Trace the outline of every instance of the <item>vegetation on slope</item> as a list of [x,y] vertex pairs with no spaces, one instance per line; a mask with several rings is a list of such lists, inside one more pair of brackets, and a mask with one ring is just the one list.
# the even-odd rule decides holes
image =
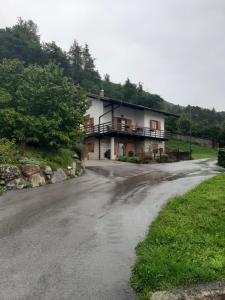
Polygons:
[[[205,146],[195,145],[197,144],[192,144],[192,155],[193,159],[201,159],[206,158],[217,159],[217,154],[218,154],[217,150]],[[175,140],[170,140],[166,142],[166,148],[170,150],[175,150],[179,149],[181,151],[188,151],[190,150],[190,146],[188,142],[184,142]]]
[[57,149],[29,146],[23,147],[17,144],[13,141],[9,141],[9,140],[5,138],[0,140],[0,165],[16,165],[18,166],[24,164],[33,164],[41,166],[46,166],[46,165],[50,166],[54,170],[55,170],[61,167],[66,168],[71,165],[74,160],[73,156],[75,152],[71,149],[65,149],[63,148]]
[[189,286],[194,284],[221,280],[225,280],[225,220],[224,216],[225,198],[225,175],[222,174],[205,182],[190,192],[183,196],[174,198],[161,212],[158,217],[151,226],[145,240],[139,244],[136,250],[137,256],[137,260],[133,270],[131,281],[132,286],[143,298],[150,291],[164,290],[184,286]]
[[63,76],[62,71],[56,64],[50,63],[42,67],[34,65],[24,67],[23,63],[16,59],[4,59],[0,63],[0,138],[14,139],[18,143],[25,145],[37,145],[40,147],[48,147],[54,149],[72,147],[75,143],[80,141],[81,135],[80,125],[85,121],[84,115],[88,106],[84,94],[76,88],[69,78]]

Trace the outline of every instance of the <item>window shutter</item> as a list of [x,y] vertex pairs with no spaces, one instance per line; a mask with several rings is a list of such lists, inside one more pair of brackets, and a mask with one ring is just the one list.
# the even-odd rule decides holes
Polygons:
[[161,122],[159,120],[157,123],[157,129],[160,130],[161,130]]

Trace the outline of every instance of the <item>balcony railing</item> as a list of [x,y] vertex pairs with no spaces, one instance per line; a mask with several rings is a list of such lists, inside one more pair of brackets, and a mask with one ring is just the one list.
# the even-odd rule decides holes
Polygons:
[[85,126],[85,132],[87,136],[100,135],[108,134],[112,133],[116,133],[120,134],[137,136],[148,137],[158,139],[166,139],[168,138],[168,134],[163,130],[155,130],[151,129],[148,127],[138,127],[131,125],[127,125],[118,123],[106,122],[108,123],[104,123],[97,125],[89,125]]

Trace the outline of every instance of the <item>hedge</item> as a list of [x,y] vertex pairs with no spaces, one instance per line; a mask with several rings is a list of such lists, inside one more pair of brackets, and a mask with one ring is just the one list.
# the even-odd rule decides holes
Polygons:
[[225,149],[221,150],[219,150],[218,157],[218,164],[223,167],[225,168]]

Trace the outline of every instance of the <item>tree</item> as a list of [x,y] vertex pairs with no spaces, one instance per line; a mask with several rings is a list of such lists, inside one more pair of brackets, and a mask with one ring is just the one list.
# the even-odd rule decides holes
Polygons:
[[92,81],[96,83],[97,83],[100,81],[100,77],[99,73],[95,70],[94,57],[93,59],[90,53],[89,48],[87,44],[85,44],[85,46],[82,51],[82,60],[83,74],[83,78],[86,78],[84,79]]
[[27,64],[32,63],[43,63],[43,53],[40,42],[40,38],[38,34],[38,30],[37,26],[34,22],[30,20],[26,21],[19,19],[16,25],[11,28],[0,29],[0,59],[5,58],[17,58],[23,61]]
[[123,86],[123,96],[124,100],[128,101],[129,100],[130,100],[136,96],[136,88],[137,88],[135,84],[131,83],[130,79],[128,77],[127,80],[126,80],[124,85]]
[[186,115],[184,114],[178,119],[177,124],[177,125],[179,132],[185,135],[188,135],[190,131],[190,125],[191,127],[190,121]]
[[50,43],[44,43],[42,47],[46,58],[46,63],[49,63],[47,62],[52,61],[59,65],[64,71],[64,75],[69,76],[70,76],[70,71],[71,73],[69,59],[67,53],[64,51],[58,46],[57,46],[55,42],[54,41]]
[[80,84],[82,79],[82,68],[83,64],[82,55],[82,48],[75,39],[69,51],[69,58],[71,66],[71,76],[74,80],[75,82]]
[[[78,90],[69,78],[63,76],[63,71],[55,63],[50,63],[44,67],[33,65],[24,68],[22,63],[17,60],[5,60],[0,63],[0,136],[12,139],[24,144],[37,144],[40,146],[45,146],[57,148],[62,146],[69,147],[79,141],[81,136],[80,126],[85,120],[84,116],[87,108],[87,104],[85,96],[81,90]],[[15,89],[12,88],[15,82],[16,84]]]

